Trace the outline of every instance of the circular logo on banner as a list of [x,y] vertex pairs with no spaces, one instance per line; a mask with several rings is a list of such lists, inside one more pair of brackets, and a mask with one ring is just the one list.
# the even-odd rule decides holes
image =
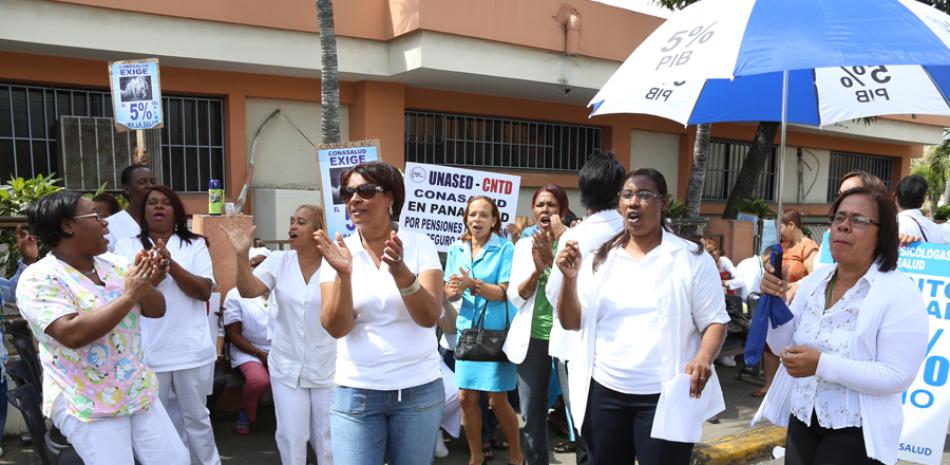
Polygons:
[[419,166],[417,166],[412,168],[410,172],[410,179],[415,183],[424,183],[426,179],[426,173],[425,169]]

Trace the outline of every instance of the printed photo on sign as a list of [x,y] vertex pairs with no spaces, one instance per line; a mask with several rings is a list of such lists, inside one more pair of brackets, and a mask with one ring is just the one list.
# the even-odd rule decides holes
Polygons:
[[338,144],[328,144],[319,146],[317,152],[323,202],[325,213],[326,232],[333,238],[338,233],[345,237],[351,235],[355,230],[355,226],[350,219],[340,192],[341,188],[341,177],[344,172],[359,164],[378,160],[378,140],[367,140]]
[[150,80],[148,76],[135,76],[133,77],[120,77],[121,95],[122,102],[147,101],[152,99],[152,92]]

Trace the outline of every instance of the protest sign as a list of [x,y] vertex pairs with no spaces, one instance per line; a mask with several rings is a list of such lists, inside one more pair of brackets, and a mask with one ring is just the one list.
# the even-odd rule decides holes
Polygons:
[[[941,244],[919,243],[908,247],[901,247],[898,268],[915,282],[923,295],[930,324],[927,354],[912,385],[902,395],[904,422],[897,458],[922,464],[935,465],[941,462],[950,414],[950,391],[946,388],[950,371],[950,245]],[[833,263],[830,251],[817,258],[822,263]]]
[[465,228],[463,214],[469,198],[476,195],[484,195],[493,199],[499,209],[503,236],[507,236],[506,225],[515,218],[520,187],[520,177],[500,173],[480,171],[436,165],[410,163],[406,164],[404,180],[406,191],[406,201],[403,207],[400,221],[401,227],[428,234],[440,252],[447,252],[450,245],[461,236]]
[[109,63],[109,69],[114,118],[118,131],[151,129],[163,127],[163,113],[158,59],[153,58],[141,60],[118,61]]
[[325,214],[325,230],[332,239],[338,231],[346,238],[355,231],[355,226],[351,222],[340,194],[340,176],[347,170],[361,163],[373,161],[377,161],[379,157],[379,140],[365,140],[336,144],[323,144],[318,147],[318,156]]

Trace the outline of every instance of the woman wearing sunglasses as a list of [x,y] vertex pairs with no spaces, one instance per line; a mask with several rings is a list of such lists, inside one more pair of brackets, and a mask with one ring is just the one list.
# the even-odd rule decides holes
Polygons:
[[564,277],[558,300],[558,320],[565,330],[580,330],[581,350],[571,362],[570,393],[574,417],[580,424],[595,465],[610,465],[637,461],[642,465],[690,464],[692,445],[700,439],[702,423],[725,408],[722,391],[712,365],[723,342],[728,314],[716,264],[698,245],[671,234],[667,225],[667,186],[662,173],[652,169],[639,169],[628,175],[621,191],[619,208],[625,221],[624,230],[603,244],[595,253],[582,257],[576,241],[567,240],[555,260]]
[[355,166],[341,175],[341,195],[356,232],[345,239],[339,233],[332,240],[323,230],[316,233],[318,247],[329,265],[320,275],[323,307],[321,322],[328,332],[339,340],[335,379],[337,386],[331,410],[331,427],[335,464],[340,465],[383,464],[385,454],[390,465],[419,465],[432,463],[444,401],[437,341],[433,333],[441,313],[442,276],[440,263],[434,242],[426,235],[396,227],[405,196],[402,176],[396,168],[385,162],[370,162]]
[[253,270],[249,258],[254,228],[247,232],[231,223],[225,230],[236,253],[237,267],[237,287],[242,297],[249,298],[259,297],[271,292],[276,300],[278,311],[271,315],[270,325],[272,329],[270,352],[259,351],[253,355],[268,367],[277,420],[276,440],[283,465],[305,465],[309,439],[320,464],[334,465],[329,419],[334,387],[333,379],[336,359],[336,342],[320,324],[322,298],[319,281],[323,271],[324,258],[314,239],[314,233],[323,228],[323,209],[315,205],[300,205],[290,219],[288,234],[291,251],[275,251]]
[[[928,339],[928,317],[922,296],[915,283],[897,269],[898,251],[898,228],[894,204],[882,190],[871,187],[857,187],[841,193],[833,204],[829,237],[831,254],[836,263],[817,270],[802,280],[790,307],[795,319],[775,329],[769,328],[768,346],[780,352],[781,366],[754,420],[765,419],[787,428],[786,464],[895,464],[902,425],[901,392],[910,386],[925,355]],[[768,265],[761,284],[763,293],[785,297],[788,283],[775,277]]]
[[[143,465],[188,465],[190,461],[187,451],[161,403],[157,401],[158,379],[146,362],[141,343],[140,323],[152,322],[166,315],[166,301],[153,285],[165,278],[165,264],[160,256],[138,253],[130,267],[123,257],[107,254],[107,222],[96,212],[94,203],[71,191],[60,191],[41,198],[29,206],[27,214],[31,229],[44,244],[52,248],[51,253],[25,270],[17,284],[17,301],[21,314],[29,323],[38,343],[43,375],[43,412],[64,434],[86,465],[133,464],[133,457]],[[44,438],[33,438],[39,448]]]
[[157,372],[159,383],[159,398],[168,409],[170,394],[174,392],[181,424],[175,423],[178,430],[187,440],[193,463],[207,465],[221,464],[207,407],[207,396],[211,394],[216,352],[207,314],[206,303],[215,284],[210,256],[205,238],[188,230],[186,212],[178,195],[170,187],[158,185],[146,189],[141,206],[139,236],[119,240],[115,246],[115,253],[131,259],[143,250],[159,255],[167,261],[167,277],[158,284],[157,289],[164,295],[168,309],[163,319],[143,322],[143,343],[149,366]]

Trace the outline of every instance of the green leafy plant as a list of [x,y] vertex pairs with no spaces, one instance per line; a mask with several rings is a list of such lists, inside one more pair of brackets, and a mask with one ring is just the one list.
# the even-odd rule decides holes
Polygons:
[[670,218],[685,218],[688,214],[688,210],[684,204],[676,199],[672,199],[667,207],[668,213]]
[[950,204],[946,205],[935,208],[933,215],[933,218],[938,221],[945,221],[950,220]]
[[[53,174],[46,176],[40,174],[30,179],[25,179],[21,177],[10,179],[6,184],[0,185],[0,216],[22,216],[30,203],[49,194],[64,189],[59,184],[61,180]],[[1,263],[7,264],[13,263],[21,257],[16,245],[15,229],[5,228],[0,231],[0,244],[6,244],[8,253]],[[15,273],[15,267],[7,266],[6,270],[8,275]],[[40,244],[40,252],[41,256],[47,252],[47,248]]]
[[757,216],[761,219],[775,218],[775,212],[770,209],[767,202],[761,198],[744,198],[739,204],[738,211],[753,214]]

